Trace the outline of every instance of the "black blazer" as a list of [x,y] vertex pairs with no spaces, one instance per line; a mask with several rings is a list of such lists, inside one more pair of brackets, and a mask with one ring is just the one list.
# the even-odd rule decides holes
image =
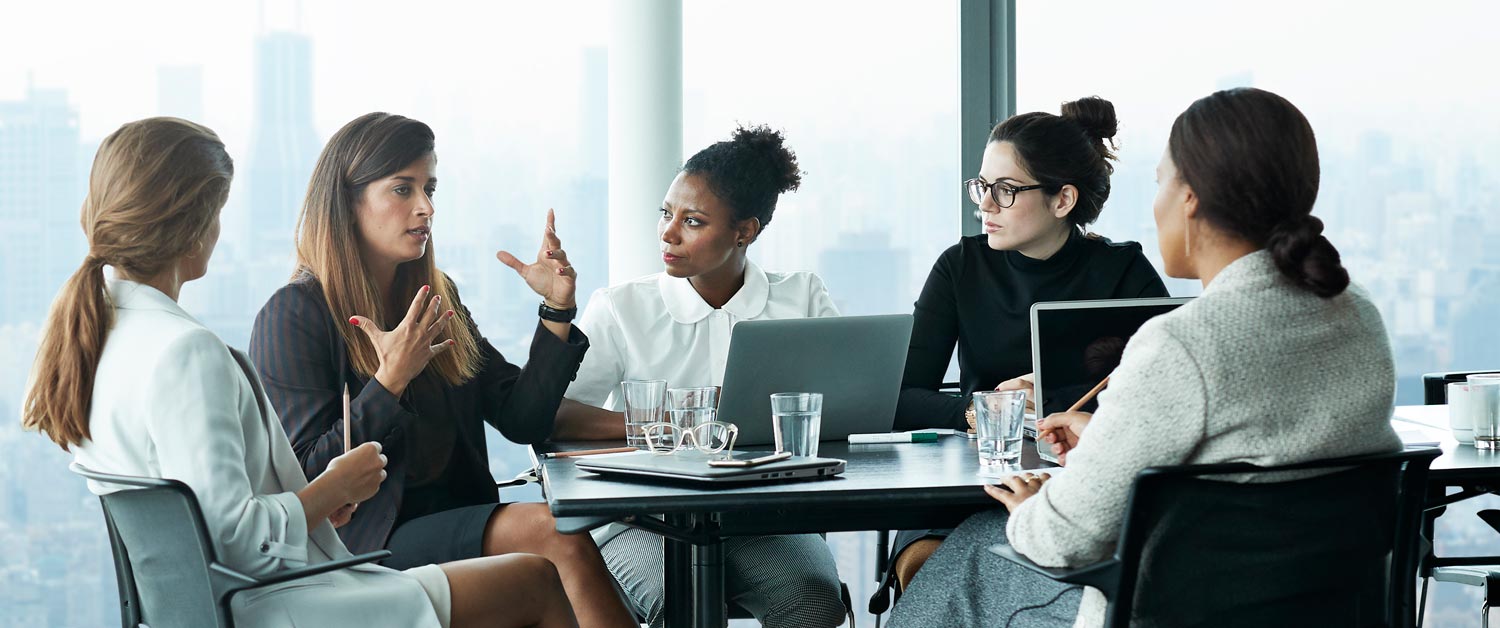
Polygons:
[[[337,530],[347,547],[356,554],[384,548],[401,508],[409,455],[403,444],[403,429],[420,418],[414,410],[412,386],[398,399],[373,378],[356,374],[349,360],[345,342],[334,326],[347,323],[348,313],[330,314],[318,280],[305,274],[277,291],[257,315],[249,352],[306,476],[311,480],[321,474],[332,459],[343,453],[342,386],[348,381],[351,398],[351,444],[378,440],[388,458],[388,476],[374,497],[361,504],[350,523]],[[522,444],[540,443],[550,436],[559,402],[576,373],[589,341],[575,326],[565,343],[538,322],[525,369],[512,365],[474,328],[484,363],[478,376],[463,385],[438,387],[455,423],[456,443],[444,473],[450,503],[471,504],[498,503],[498,492],[489,469],[483,425],[486,421],[510,440]],[[473,327],[472,318],[456,297],[452,306]]]

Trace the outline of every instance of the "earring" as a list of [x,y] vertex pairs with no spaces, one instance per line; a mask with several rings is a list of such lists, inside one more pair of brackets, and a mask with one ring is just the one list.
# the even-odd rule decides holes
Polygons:
[[1192,230],[1191,223],[1185,224],[1184,235],[1184,255],[1185,259],[1191,257],[1192,250],[1191,243],[1191,234]]
[[738,241],[736,246],[738,247],[742,247],[744,246],[744,242],[742,241]]

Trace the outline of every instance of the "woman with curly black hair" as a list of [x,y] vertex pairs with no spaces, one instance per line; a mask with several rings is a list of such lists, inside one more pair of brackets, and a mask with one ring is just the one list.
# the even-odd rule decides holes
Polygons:
[[[600,438],[624,439],[623,401],[617,391],[619,382],[629,379],[665,379],[671,387],[721,386],[732,326],[738,321],[833,316],[838,313],[821,279],[811,272],[766,272],[748,258],[748,250],[770,224],[779,194],[796,189],[802,179],[794,154],[785,147],[782,133],[762,126],[738,129],[731,140],[718,142],[690,157],[672,183],[661,206],[658,229],[664,271],[595,292],[578,324],[593,342],[558,412],[558,429]],[[838,626],[845,616],[835,562],[824,540],[815,534],[729,538],[724,543],[727,598],[753,613],[763,626]],[[599,540],[610,570],[651,625],[660,625],[663,597],[662,538],[637,529],[604,531]]]

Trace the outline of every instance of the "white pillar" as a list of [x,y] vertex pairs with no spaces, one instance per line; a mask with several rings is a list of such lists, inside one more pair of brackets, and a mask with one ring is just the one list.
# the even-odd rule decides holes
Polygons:
[[609,281],[610,285],[662,270],[657,232],[657,209],[682,161],[682,0],[614,0],[611,4],[611,31],[608,56],[609,165],[608,169]]

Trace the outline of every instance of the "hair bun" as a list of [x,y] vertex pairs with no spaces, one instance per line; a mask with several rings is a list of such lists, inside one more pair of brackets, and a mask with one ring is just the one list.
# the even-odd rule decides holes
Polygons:
[[1090,137],[1100,140],[1108,140],[1114,138],[1118,131],[1118,122],[1113,104],[1109,101],[1096,96],[1090,96],[1062,104],[1061,117],[1073,120],[1079,124]]
[[784,193],[798,189],[801,181],[801,172],[794,152],[786,147],[784,134],[765,125],[756,125],[748,127],[742,126],[737,128],[730,141],[747,149],[769,167],[778,193]]
[[1322,233],[1324,226],[1321,220],[1310,214],[1285,220],[1276,226],[1267,237],[1266,247],[1279,270],[1301,287],[1321,297],[1328,298],[1343,292],[1350,282],[1349,272],[1342,266],[1339,252]]

